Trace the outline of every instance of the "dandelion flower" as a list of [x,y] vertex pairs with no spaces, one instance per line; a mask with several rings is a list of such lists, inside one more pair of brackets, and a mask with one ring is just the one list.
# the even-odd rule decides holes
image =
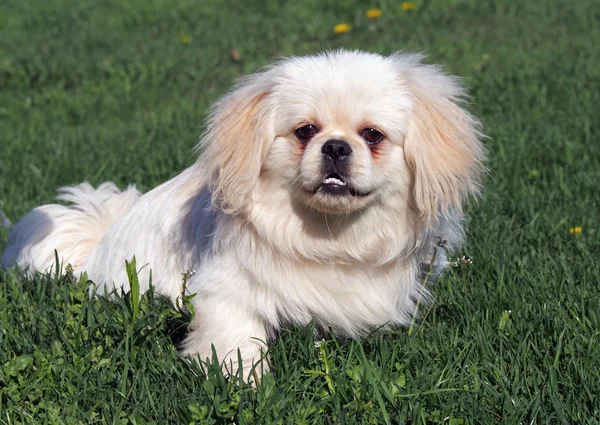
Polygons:
[[182,35],[179,39],[180,42],[183,43],[190,43],[191,41],[191,37],[186,35]]
[[574,227],[571,227],[569,231],[570,234],[573,235],[581,235],[582,231],[582,228],[578,226]]
[[382,13],[380,9],[370,9],[366,11],[366,17],[371,19],[376,18],[380,18]]
[[403,2],[401,5],[401,7],[403,11],[407,11],[412,10],[416,8],[416,4],[414,2],[410,2],[406,1],[408,2]]
[[343,23],[339,23],[341,24],[337,24],[334,28],[334,33],[338,34],[342,34],[347,32],[350,31],[351,28],[349,24]]

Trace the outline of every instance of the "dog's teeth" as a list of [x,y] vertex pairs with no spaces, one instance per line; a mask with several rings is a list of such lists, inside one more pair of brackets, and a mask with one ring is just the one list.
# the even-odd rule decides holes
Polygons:
[[344,186],[346,183],[338,179],[333,177],[328,177],[330,178],[325,179],[323,183],[326,184],[331,184],[340,185]]

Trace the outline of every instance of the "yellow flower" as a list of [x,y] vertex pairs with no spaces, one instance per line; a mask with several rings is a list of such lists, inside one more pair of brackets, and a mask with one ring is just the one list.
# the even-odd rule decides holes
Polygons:
[[416,8],[416,4],[414,2],[410,2],[406,1],[401,4],[401,7],[403,11],[407,11],[412,10]]
[[578,226],[574,227],[571,227],[569,231],[569,232],[572,236],[574,234],[576,235],[580,235],[582,232],[582,228]]
[[345,33],[349,31],[350,31],[351,28],[349,24],[343,23],[339,23],[341,24],[337,24],[334,28],[334,33],[339,34]]
[[180,42],[183,43],[190,43],[191,41],[191,37],[186,35],[182,35],[179,39]]
[[366,15],[367,18],[380,18],[382,13],[380,9],[371,9],[367,10],[365,15]]

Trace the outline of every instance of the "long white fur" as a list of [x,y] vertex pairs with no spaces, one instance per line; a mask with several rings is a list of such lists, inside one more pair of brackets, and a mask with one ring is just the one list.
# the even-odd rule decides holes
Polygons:
[[[260,358],[267,342],[287,323],[305,324],[315,318],[318,325],[350,337],[361,337],[374,328],[408,324],[415,314],[415,304],[428,294],[422,283],[424,267],[431,261],[438,241],[445,240],[452,249],[463,239],[461,205],[467,195],[477,193],[484,155],[478,122],[458,104],[464,92],[458,81],[430,65],[422,65],[420,55],[397,54],[389,57],[354,51],[338,51],[315,56],[287,59],[243,80],[215,106],[200,145],[203,152],[198,162],[169,181],[140,197],[133,186],[121,193],[111,182],[94,189],[87,183],[61,189],[59,199],[70,205],[46,205],[33,209],[13,229],[1,263],[5,268],[15,264],[28,272],[48,270],[54,263],[54,251],[100,286],[128,288],[124,262],[136,255],[142,289],[146,289],[151,269],[156,291],[175,299],[182,293],[182,272],[195,271],[186,289],[198,295],[193,299],[196,312],[191,332],[185,343],[185,353],[205,359],[211,356],[211,343],[225,364],[241,352],[245,371]],[[307,193],[306,189],[322,179],[320,146],[330,138],[343,138],[353,147],[350,183],[373,194],[361,199],[335,199]],[[374,156],[359,135],[360,125],[376,125],[387,135],[378,158]],[[293,137],[294,128],[311,121],[321,126],[319,135],[304,147]],[[435,276],[447,265],[445,251],[441,250],[433,267]]]

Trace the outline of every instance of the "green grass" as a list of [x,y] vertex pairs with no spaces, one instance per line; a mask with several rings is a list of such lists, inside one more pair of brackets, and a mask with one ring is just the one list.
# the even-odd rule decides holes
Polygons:
[[[596,0],[553,2],[545,0],[416,0],[417,10],[403,13],[399,2],[235,1],[224,7],[216,2],[150,0],[108,1],[0,2],[0,207],[14,222],[39,203],[50,202],[59,186],[87,180],[94,184],[110,179],[121,185],[133,182],[145,191],[175,175],[194,160],[191,153],[209,105],[239,76],[256,70],[278,56],[316,52],[324,48],[358,48],[387,53],[404,48],[429,52],[429,62],[445,64],[447,71],[463,76],[473,97],[469,109],[482,119],[488,138],[490,176],[483,199],[469,206],[468,242],[455,256],[470,255],[475,261],[449,270],[433,288],[436,303],[424,309],[425,319],[410,331],[376,332],[364,342],[327,339],[317,348],[311,328],[286,330],[270,347],[273,369],[257,390],[224,379],[215,366],[208,371],[208,380],[195,365],[179,357],[174,346],[189,319],[162,299],[146,296],[135,304],[129,294],[115,300],[88,297],[86,284],[67,273],[26,280],[11,270],[0,277],[0,423],[237,423],[328,424],[375,423],[449,424],[600,423],[600,267],[598,263],[600,194],[600,9]],[[363,13],[372,6],[383,9],[380,21],[367,20]],[[334,36],[332,27],[341,21],[352,25],[352,32]],[[0,228],[0,251],[6,245],[7,231]],[[582,226],[581,236],[568,233],[572,226]],[[232,61],[230,49],[238,49],[240,61]],[[183,34],[192,38],[188,44],[178,41]]]

